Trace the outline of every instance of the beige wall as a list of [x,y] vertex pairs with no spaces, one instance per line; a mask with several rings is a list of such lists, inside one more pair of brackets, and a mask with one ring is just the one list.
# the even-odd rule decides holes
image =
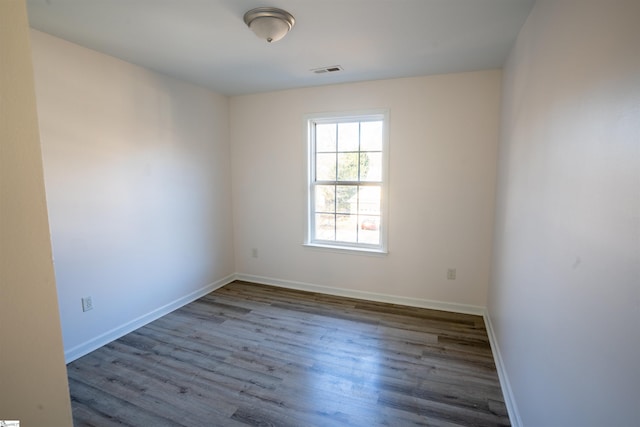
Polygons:
[[[199,87],[167,77],[37,31],[32,31],[33,58],[46,187],[65,349],[69,361],[223,284],[234,273],[231,204],[228,98]],[[87,312],[81,310],[81,297],[92,296],[94,309]]]
[[640,195],[640,3],[636,0],[538,0],[521,32],[504,71],[502,137],[500,148],[494,267],[488,306],[518,416],[511,418],[515,425],[536,426],[640,426]]
[[[236,270],[252,278],[289,285],[315,285],[351,291],[384,294],[417,300],[441,301],[484,308],[489,276],[497,144],[499,124],[500,70],[380,81],[293,90],[235,97],[231,98],[231,128]],[[375,109],[389,109],[390,122],[389,255],[373,256],[339,253],[303,247],[305,214],[305,114]],[[457,281],[447,281],[447,267],[457,267]],[[252,248],[258,249],[258,258],[252,257]]]
[[36,109],[28,27],[24,0],[5,0],[0,3],[0,419],[20,420],[24,426],[72,426],[71,414],[53,270]]

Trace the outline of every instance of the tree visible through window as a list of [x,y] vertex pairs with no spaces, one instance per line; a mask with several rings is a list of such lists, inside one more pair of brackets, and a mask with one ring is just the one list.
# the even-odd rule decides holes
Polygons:
[[378,113],[353,116],[316,117],[308,119],[309,135],[309,228],[308,243],[313,244],[367,249],[381,251],[385,249],[384,228],[384,190],[386,131],[386,113]]

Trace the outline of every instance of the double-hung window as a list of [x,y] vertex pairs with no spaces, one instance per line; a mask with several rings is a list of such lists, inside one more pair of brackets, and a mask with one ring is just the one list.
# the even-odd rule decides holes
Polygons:
[[372,111],[359,114],[338,114],[312,115],[307,117],[308,145],[308,215],[306,245],[359,250],[373,252],[386,252],[386,234],[387,224],[386,211],[388,148],[388,113],[384,111]]

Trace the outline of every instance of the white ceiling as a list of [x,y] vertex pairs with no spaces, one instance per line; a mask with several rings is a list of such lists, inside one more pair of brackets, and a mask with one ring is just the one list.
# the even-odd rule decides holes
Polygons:
[[[273,0],[266,2],[255,0],[27,0],[30,23],[33,28],[177,78],[199,84],[226,95],[235,95],[318,85],[498,68],[502,65],[535,0]],[[243,23],[245,11],[260,6],[273,6],[287,10],[297,19],[294,28],[283,40],[270,44],[257,38]],[[309,70],[338,64],[345,70],[337,73],[315,74]]]

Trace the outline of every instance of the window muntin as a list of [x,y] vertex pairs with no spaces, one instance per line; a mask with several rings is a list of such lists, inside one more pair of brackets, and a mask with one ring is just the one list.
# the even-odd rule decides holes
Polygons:
[[385,218],[387,122],[386,111],[362,114],[317,116],[308,118],[309,184],[307,244],[321,246],[381,252],[386,252]]

